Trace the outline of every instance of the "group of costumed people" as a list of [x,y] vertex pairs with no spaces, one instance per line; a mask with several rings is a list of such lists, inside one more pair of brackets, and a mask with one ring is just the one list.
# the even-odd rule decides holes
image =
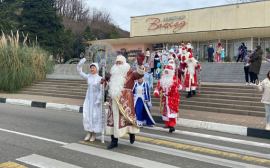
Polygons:
[[[150,113],[151,99],[150,89],[153,88],[153,77],[149,71],[149,64],[143,64],[145,57],[142,52],[137,58],[137,71],[131,69],[124,56],[118,55],[116,59],[116,64],[111,67],[109,80],[104,79],[98,75],[99,67],[97,63],[90,64],[90,74],[85,74],[82,70],[83,65],[87,59],[84,58],[80,61],[77,67],[77,71],[81,77],[87,81],[88,87],[83,107],[83,122],[84,130],[88,133],[84,141],[95,141],[96,137],[96,133],[101,133],[102,127],[105,128],[106,135],[111,135],[111,144],[106,148],[111,149],[118,146],[118,138],[122,137],[127,134],[129,134],[131,144],[135,143],[135,134],[139,133],[141,127],[145,125],[152,126],[156,124]],[[178,105],[180,100],[179,91],[185,88],[188,92],[195,91],[197,83],[196,78],[196,73],[195,69],[201,69],[192,55],[191,48],[187,48],[184,43],[176,53],[170,51],[167,56],[168,65],[164,68],[163,75],[156,86],[154,94],[158,98],[161,90],[162,92],[163,119],[165,122],[166,128],[169,128],[169,132],[175,131],[175,127],[178,110]],[[104,85],[110,97],[109,102],[108,111],[105,115],[105,121],[103,126],[102,123],[102,100],[104,97],[102,94],[102,85]],[[176,67],[174,59],[178,59],[181,60],[181,68]],[[185,79],[183,87],[181,80]],[[178,77],[175,76],[178,72]]]
[[[174,69],[175,70],[175,74],[179,79],[185,88],[185,89],[188,94],[187,93],[187,98],[192,97],[192,93],[194,95],[196,94],[197,82],[197,73],[196,71],[197,69],[201,71],[202,69],[197,60],[193,57],[191,41],[186,46],[182,40],[182,44],[179,46],[174,46],[174,49],[173,47],[169,50],[167,50],[165,46],[163,47],[162,54],[162,59],[166,61],[164,65],[171,65]],[[176,68],[175,62],[176,58],[177,59],[181,62],[180,63]]]

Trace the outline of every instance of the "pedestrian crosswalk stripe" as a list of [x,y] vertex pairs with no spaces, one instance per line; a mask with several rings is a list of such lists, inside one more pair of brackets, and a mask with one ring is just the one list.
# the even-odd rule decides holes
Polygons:
[[204,143],[205,142],[200,142],[189,140],[182,139],[178,138],[162,136],[154,134],[144,133],[145,132],[140,132],[138,135],[145,137],[157,139],[173,142],[186,144],[189,145],[202,147],[216,150],[223,151],[227,152],[234,153],[256,157],[267,159],[270,159],[270,155],[268,154],[256,152],[240,149],[229,147],[219,145]]
[[[226,159],[219,158],[196,153],[179,150],[167,147],[161,146],[158,144],[154,145],[154,144],[139,142],[137,141],[140,141],[140,137],[138,136],[136,136],[136,140],[134,144],[132,144],[132,147],[135,147],[147,150],[149,150],[161,153],[174,155],[175,156],[191,159],[195,160],[209,163],[217,165],[230,167],[235,168],[263,168],[262,166],[258,166],[256,165],[233,161]],[[123,139],[119,139],[119,143],[121,144],[130,146],[129,140]],[[90,143],[81,141],[79,142],[84,143],[89,145],[93,145],[93,143],[89,142]],[[110,140],[110,137],[105,137],[105,140],[108,141]],[[97,137],[97,139],[101,139],[101,137]],[[167,141],[167,143],[171,143],[169,142]]]
[[33,154],[31,155],[17,159],[15,160],[17,160],[24,163],[41,168],[82,168],[68,163],[67,163],[53,159],[42,156],[35,154]]
[[[210,139],[223,141],[227,142],[231,142],[241,144],[252,146],[262,147],[265,148],[269,148],[270,150],[270,144],[265,143],[261,143],[257,142],[243,140],[231,138],[224,137],[212,135],[198,133],[185,131],[176,130],[174,133],[183,135],[187,135],[197,137],[205,138]],[[166,132],[168,132],[168,129],[166,129],[159,127],[145,127],[142,129],[147,129],[159,131]]]
[[9,162],[2,163],[0,164],[0,168],[28,168],[24,166],[14,162],[8,161]]
[[[152,143],[158,145],[162,145],[168,147],[172,147],[177,149],[188,150],[190,151],[203,153],[207,154],[211,154],[211,155],[233,159],[239,159],[250,163],[267,164],[270,166],[270,160],[253,157],[237,154],[226,152],[200,147],[188,145],[172,142],[161,140],[150,138],[140,136],[136,136],[136,140],[142,142],[148,143]],[[123,137],[128,138],[129,138],[128,134]]]
[[76,143],[71,143],[73,144],[70,144],[63,146],[65,148],[77,151],[89,154],[108,159],[119,162],[140,167],[149,168],[156,168],[161,167],[172,168],[176,168],[178,167],[174,166],[157,162],[146,159],[141,158],[120,153],[114,152],[110,150],[101,149],[96,147],[88,146]]
[[69,144],[67,143],[55,140],[50,139],[37,136],[23,133],[9,130],[0,128],[0,131],[2,131],[15,134],[24,136],[33,138],[46,141],[51,142],[57,143],[63,145]]

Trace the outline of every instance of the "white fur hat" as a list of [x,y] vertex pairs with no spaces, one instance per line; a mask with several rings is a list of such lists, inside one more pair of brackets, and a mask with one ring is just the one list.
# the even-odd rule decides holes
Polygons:
[[98,69],[96,70],[99,71],[99,67],[97,63],[93,63],[89,65],[91,66],[89,67],[94,66]]
[[169,51],[170,53],[174,53],[174,49],[170,49]]
[[191,42],[189,41],[187,45],[186,44],[187,48],[193,48],[191,46]]
[[126,58],[122,55],[118,55],[116,59],[116,62],[120,61],[118,62],[123,62],[125,65],[126,61]]

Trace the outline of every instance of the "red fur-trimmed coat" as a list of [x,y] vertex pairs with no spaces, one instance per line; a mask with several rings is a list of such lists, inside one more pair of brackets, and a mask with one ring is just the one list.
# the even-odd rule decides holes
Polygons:
[[[188,65],[186,62],[184,65],[183,63],[183,68],[185,71],[185,83],[186,91],[196,90],[197,84],[197,75],[196,71],[197,69],[201,69],[201,66],[200,65],[196,65],[194,68],[196,69],[194,69],[194,73],[192,76],[188,70]],[[182,64],[181,67],[182,69]]]
[[162,89],[162,97],[163,115],[163,120],[168,121],[169,121],[169,118],[177,118],[178,108],[179,103],[180,101],[179,90],[182,90],[183,88],[183,87],[179,79],[175,75],[173,78],[173,82],[172,86],[168,89],[163,89],[160,84],[160,80],[158,83],[155,89],[155,93],[157,92],[159,93]]

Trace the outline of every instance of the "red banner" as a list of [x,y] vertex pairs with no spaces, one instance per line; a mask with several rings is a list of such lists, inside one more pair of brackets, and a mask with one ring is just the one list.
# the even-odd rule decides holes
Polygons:
[[173,32],[174,33],[175,33],[184,27],[184,26],[188,23],[184,21],[180,22],[174,22],[176,23],[172,22],[164,23],[165,24],[160,23],[160,19],[158,18],[149,18],[145,21],[148,22],[148,20],[153,20],[150,24],[150,28],[149,26],[148,30],[155,30],[159,28],[163,28],[161,27],[165,28],[174,27]]

